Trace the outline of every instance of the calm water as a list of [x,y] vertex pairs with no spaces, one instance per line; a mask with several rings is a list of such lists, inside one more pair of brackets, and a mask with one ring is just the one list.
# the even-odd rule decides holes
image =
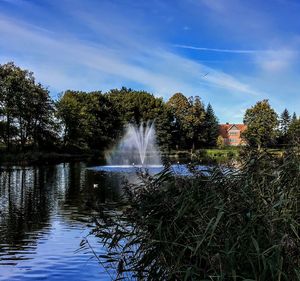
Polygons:
[[[105,174],[89,170],[85,163],[73,163],[39,167],[21,167],[1,168],[0,173],[0,281],[5,280],[13,281],[20,280],[111,280],[108,273],[98,264],[89,250],[77,252],[81,241],[89,232],[93,226],[92,219],[97,202],[119,201],[119,192],[120,178],[114,174]],[[89,236],[89,241],[99,254],[106,252],[95,237]],[[94,188],[94,184],[98,184],[98,188]]]

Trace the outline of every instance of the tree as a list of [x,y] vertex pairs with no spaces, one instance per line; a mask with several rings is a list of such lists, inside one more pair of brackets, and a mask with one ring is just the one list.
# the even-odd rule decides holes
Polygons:
[[291,117],[287,109],[284,109],[284,110],[280,116],[279,125],[279,134],[278,143],[281,144],[287,144],[288,142],[288,137],[287,135],[288,131],[291,121]]
[[89,117],[87,121],[86,125],[88,129],[87,139],[86,140],[89,148],[102,150],[108,147],[117,140],[119,136],[122,131],[122,127],[121,118],[114,105],[108,98],[106,94],[101,94],[101,92],[93,92],[88,94],[87,93],[88,97],[85,109],[85,114]]
[[157,98],[153,95],[145,91],[136,91],[123,87],[120,89],[114,89],[110,91],[106,94],[108,98],[116,108],[120,115],[121,121],[124,127],[128,123],[134,123],[138,125],[142,122],[154,121],[158,138],[158,144],[164,149],[168,149],[171,145],[171,115],[163,101],[162,98]]
[[293,145],[300,145],[300,118],[296,119],[293,119],[293,120],[290,124],[287,135],[288,135],[289,143]]
[[35,146],[43,149],[53,147],[58,143],[58,137],[59,125],[55,118],[55,109],[53,100],[50,97],[49,90],[44,87],[40,84],[34,85],[31,97],[31,102],[28,101],[27,104],[32,106],[31,111],[31,116],[27,119],[28,125],[30,132],[30,136],[32,139]]
[[187,115],[185,117],[185,121],[183,124],[185,125],[184,129],[186,132],[187,143],[192,149],[199,148],[205,141],[204,130],[206,129],[204,128],[205,122],[205,116],[206,114],[204,104],[203,104],[198,96],[194,97],[190,97],[189,100],[190,105],[189,108]]
[[186,116],[187,116],[189,112],[190,106],[188,99],[181,93],[175,93],[168,101],[166,104],[168,109],[172,116],[171,126],[172,136],[172,145],[176,147],[181,147],[185,148],[186,146],[186,142],[187,138],[186,135],[186,131],[185,131],[188,126],[186,123]]
[[280,118],[280,129],[282,134],[285,135],[286,135],[291,121],[291,117],[287,109],[284,109],[284,110],[281,115]]
[[189,148],[193,149],[198,148],[205,144],[205,118],[206,114],[204,105],[201,100],[198,96],[187,99],[182,93],[176,93],[171,97],[167,103],[167,106],[172,115],[172,132],[173,146],[184,148]]
[[129,122],[135,123],[139,125],[141,122],[145,122],[149,120],[153,120],[158,117],[162,107],[163,101],[161,98],[157,98],[153,95],[145,91],[134,91],[134,90],[123,87],[120,90],[116,89],[111,90],[107,94],[108,99],[113,103],[120,114],[123,123],[126,124]]
[[217,139],[216,144],[219,149],[220,149],[224,148],[225,144],[224,142],[224,138],[222,136],[218,136]]
[[64,146],[71,145],[80,145],[80,140],[85,133],[82,124],[82,113],[81,115],[82,105],[79,97],[85,93],[81,92],[78,92],[67,90],[58,101],[56,104],[57,112],[57,116],[61,122],[63,132],[62,133]]
[[275,111],[271,107],[268,100],[258,101],[251,109],[247,109],[244,118],[244,122],[247,126],[247,130],[245,131],[243,135],[249,145],[257,146],[260,151],[262,147],[266,147],[271,144],[274,140],[276,136],[276,128],[278,125],[277,115]]
[[[2,115],[2,120],[4,128],[3,137],[8,150],[10,150],[12,142],[22,150],[25,150],[25,145],[29,146],[33,144],[37,146],[42,143],[41,139],[48,139],[50,131],[53,134],[53,127],[51,127],[53,119],[53,104],[50,98],[48,90],[44,88],[41,84],[36,84],[32,72],[19,68],[12,62],[0,66],[0,111]],[[47,131],[47,137],[44,135]]]
[[205,130],[205,144],[208,146],[215,146],[217,145],[217,141],[219,134],[219,125],[218,120],[210,103],[209,103],[206,110],[205,119],[205,126],[204,124]]
[[[26,86],[28,87],[33,81],[32,73],[31,73],[16,66],[12,61],[8,63],[0,66],[0,104],[3,121],[5,125],[4,136],[4,140],[8,151],[10,151],[12,139],[15,139],[16,127],[16,119],[18,114],[18,110],[17,105],[21,104],[23,99],[22,94],[27,91]],[[19,125],[22,126],[22,124]]]
[[119,114],[108,97],[100,92],[89,92],[91,93],[73,91],[67,90],[57,103],[57,114],[61,121],[63,130],[63,140],[64,146],[81,150],[90,148],[95,149],[105,149],[118,138],[121,130],[121,123]]

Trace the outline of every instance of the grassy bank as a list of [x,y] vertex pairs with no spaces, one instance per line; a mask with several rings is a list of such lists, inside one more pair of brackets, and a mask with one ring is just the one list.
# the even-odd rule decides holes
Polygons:
[[116,267],[116,276],[121,279],[172,280],[258,280],[262,281],[277,280],[300,280],[300,164],[299,147],[284,154],[282,158],[275,157],[269,153],[260,154],[256,151],[250,151],[244,156],[242,168],[238,171],[223,171],[217,168],[211,171],[210,175],[195,172],[193,177],[175,177],[167,170],[156,176],[140,175],[141,180],[140,184],[127,184],[124,188],[128,198],[125,204],[116,209],[102,209],[101,215],[96,221],[97,226],[94,232],[108,248],[108,253],[99,257],[101,261]]
[[[226,147],[221,149],[217,148],[207,148],[199,149],[194,151],[188,150],[178,150],[180,151],[173,150],[165,153],[171,160],[175,161],[183,162],[187,160],[192,161],[203,163],[225,163],[229,161],[236,160],[240,160],[240,153],[243,152],[243,147]],[[276,157],[282,157],[285,149],[279,148],[270,148],[266,150],[272,155]]]
[[227,147],[229,148],[219,149],[215,148],[205,149],[199,149],[194,151],[188,150],[182,150],[178,151],[172,150],[170,152],[164,153],[174,162],[179,162],[194,161],[202,163],[224,163],[229,161],[238,159],[239,157],[240,148],[236,147]]

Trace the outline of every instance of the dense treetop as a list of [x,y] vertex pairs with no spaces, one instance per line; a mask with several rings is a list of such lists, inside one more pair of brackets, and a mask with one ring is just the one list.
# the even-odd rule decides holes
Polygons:
[[260,149],[261,147],[265,147],[271,144],[275,140],[276,134],[276,129],[278,125],[278,118],[276,113],[271,107],[267,99],[259,102],[255,105],[249,109],[247,109],[244,118],[244,122],[247,126],[247,130],[244,132],[244,136],[251,145],[256,145]]

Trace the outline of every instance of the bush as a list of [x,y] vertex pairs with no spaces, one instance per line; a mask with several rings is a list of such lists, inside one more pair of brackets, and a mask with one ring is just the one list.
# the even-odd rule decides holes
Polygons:
[[[300,182],[300,165],[299,148],[286,153],[283,159],[275,158],[267,153],[257,154],[257,151],[249,151],[242,167],[239,171],[226,171],[216,168],[208,174],[194,172],[194,177],[174,177],[168,169],[156,176],[142,175],[140,184],[125,184],[125,191],[127,200],[122,210],[103,210],[101,217],[97,218],[95,233],[107,247],[108,254],[101,256],[102,261],[116,266],[118,279],[177,280],[300,280]],[[126,277],[126,272],[131,272],[130,276]]]

